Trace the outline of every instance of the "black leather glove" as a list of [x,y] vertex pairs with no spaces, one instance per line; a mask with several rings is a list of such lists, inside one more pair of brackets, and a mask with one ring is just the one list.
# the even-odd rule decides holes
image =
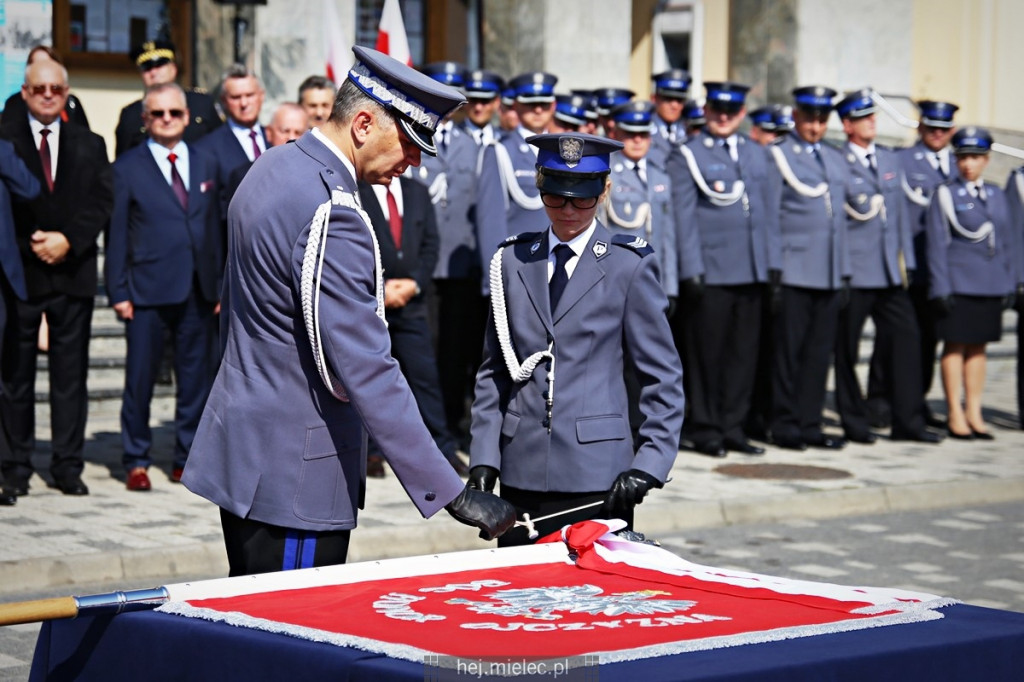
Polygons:
[[622,473],[617,477],[602,506],[602,514],[607,517],[617,510],[632,510],[636,504],[640,504],[650,488],[663,488],[663,483],[646,472],[636,469],[631,469]]
[[851,298],[851,277],[843,277],[840,289],[839,290],[839,304],[841,309],[845,309],[849,305]]
[[930,300],[930,304],[934,313],[940,317],[946,317],[953,311],[954,303],[952,296],[941,296]]
[[472,489],[488,493],[493,492],[499,475],[499,471],[492,467],[485,465],[478,465],[471,468],[468,477],[468,487]]
[[782,299],[782,270],[773,269],[769,271],[769,284],[770,308],[772,313],[777,313],[781,307]]
[[700,275],[680,281],[680,295],[690,302],[695,303],[700,301],[703,296],[704,290],[704,280],[703,275]]
[[1014,308],[1020,313],[1024,313],[1024,283],[1017,285],[1015,300],[1014,303]]
[[677,306],[677,297],[670,296],[668,299],[667,318],[670,320],[674,318],[676,312]]
[[467,485],[461,493],[444,508],[458,522],[481,529],[479,535],[483,540],[493,540],[512,528],[516,520],[516,509],[508,502],[492,494],[473,489]]

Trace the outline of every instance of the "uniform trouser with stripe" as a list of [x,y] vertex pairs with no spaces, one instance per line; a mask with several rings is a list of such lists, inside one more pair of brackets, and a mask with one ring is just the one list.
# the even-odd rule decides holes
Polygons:
[[221,508],[221,523],[229,565],[229,577],[287,570],[345,564],[351,531],[314,531],[290,529],[236,516]]
[[849,304],[840,312],[835,351],[836,404],[845,432],[852,434],[866,434],[870,428],[869,410],[856,374],[860,340],[866,319],[870,315],[878,332],[876,339],[884,339],[888,344],[886,355],[889,363],[885,371],[889,379],[887,397],[891,405],[893,436],[898,437],[920,433],[925,427],[920,389],[920,337],[909,296],[901,286],[887,288],[855,289],[851,291]]
[[732,286],[706,286],[699,302],[686,304],[689,309],[684,330],[683,361],[686,370],[687,402],[690,408],[688,433],[695,443],[700,444],[724,438],[744,440],[743,424],[750,407],[758,354],[763,285],[747,284]]
[[773,437],[812,439],[821,434],[822,413],[824,408],[828,368],[835,341],[840,301],[838,291],[782,286],[782,299],[773,324],[775,350],[773,366],[773,419],[771,428]]

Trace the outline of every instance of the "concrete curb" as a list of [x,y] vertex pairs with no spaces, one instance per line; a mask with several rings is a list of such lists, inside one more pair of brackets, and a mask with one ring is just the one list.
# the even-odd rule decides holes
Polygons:
[[[818,519],[1020,501],[1024,500],[1024,478],[966,480],[802,493],[790,496],[686,502],[638,507],[637,526],[650,537],[693,529],[800,519]],[[148,578],[194,580],[227,575],[227,561],[220,541],[154,549],[37,558],[0,563],[0,596],[66,587],[72,593],[75,586],[105,582],[137,585]],[[476,549],[486,546],[470,532],[453,532],[451,524],[430,523],[414,528],[403,526],[362,528],[353,534],[349,557],[350,562]]]

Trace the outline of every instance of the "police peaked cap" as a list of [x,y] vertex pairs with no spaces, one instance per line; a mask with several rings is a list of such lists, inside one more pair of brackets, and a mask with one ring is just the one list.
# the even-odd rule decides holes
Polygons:
[[610,172],[610,154],[623,148],[623,143],[594,135],[579,133],[554,133],[530,136],[526,141],[539,149],[536,167],[538,171],[537,185],[540,192],[570,197],[597,197],[604,191],[606,179]]
[[348,77],[359,89],[390,112],[410,140],[425,153],[435,156],[437,152],[433,138],[437,128],[446,116],[466,102],[465,97],[455,89],[445,85],[393,58],[378,51],[356,45],[353,50],[357,60],[349,72]]

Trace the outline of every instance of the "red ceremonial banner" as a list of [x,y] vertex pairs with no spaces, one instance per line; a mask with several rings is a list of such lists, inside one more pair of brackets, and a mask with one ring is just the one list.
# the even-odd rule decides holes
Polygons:
[[[608,526],[590,521],[567,529],[564,539],[574,558],[529,565],[501,566],[224,597],[192,600],[160,609],[365,649],[409,660],[422,660],[426,654],[472,658],[538,657],[551,658],[596,654],[605,662],[941,618],[932,608],[949,603],[927,595],[860,588],[845,588],[700,567],[645,544],[635,556],[633,545],[608,534]],[[666,571],[650,567],[664,561]]]

